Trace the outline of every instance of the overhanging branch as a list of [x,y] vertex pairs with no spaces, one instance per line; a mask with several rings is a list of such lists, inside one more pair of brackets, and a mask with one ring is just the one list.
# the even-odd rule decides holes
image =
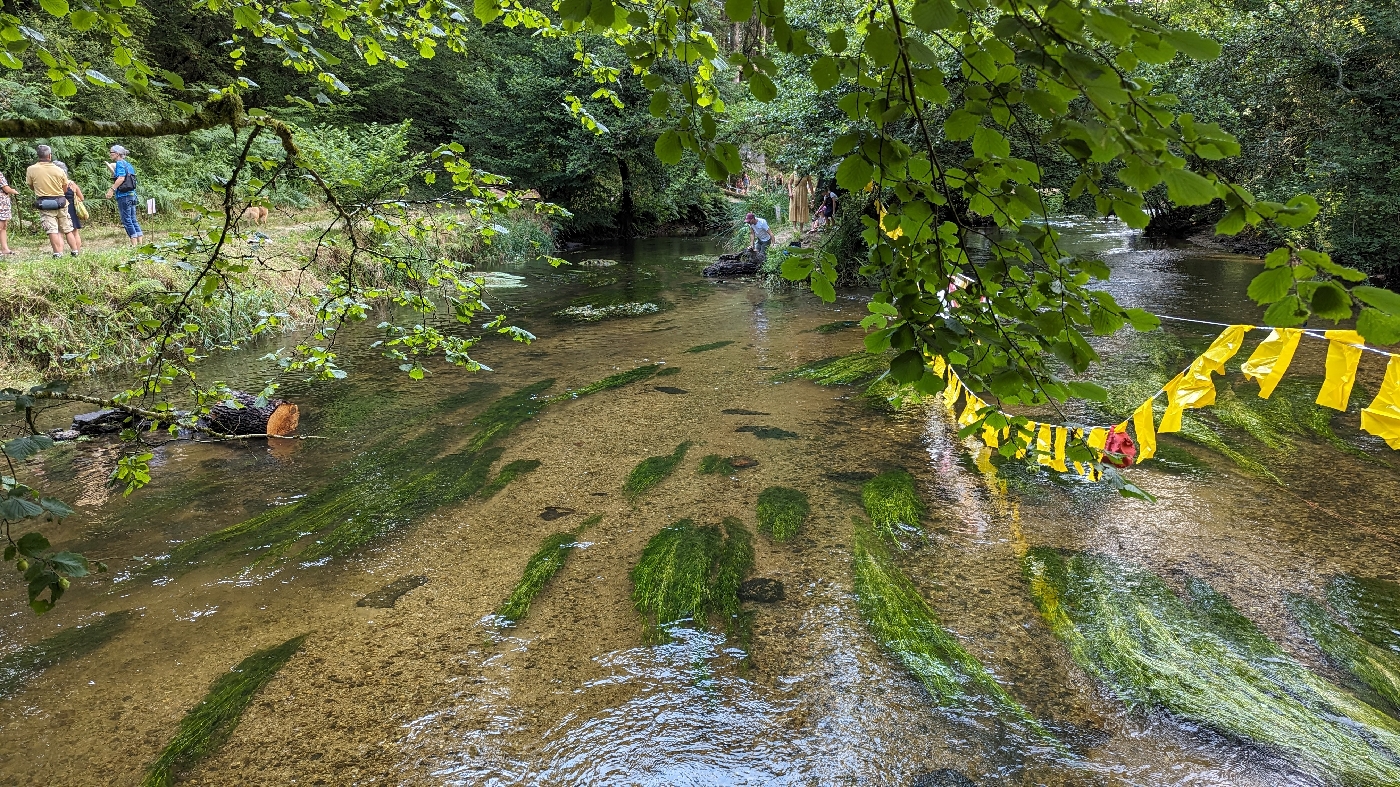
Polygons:
[[134,137],[144,138],[184,134],[223,125],[239,128],[247,122],[241,97],[230,94],[210,102],[192,116],[176,120],[163,120],[152,123],[129,121],[100,121],[77,117],[65,119],[16,118],[0,120],[0,137],[17,138],[46,138],[67,136]]

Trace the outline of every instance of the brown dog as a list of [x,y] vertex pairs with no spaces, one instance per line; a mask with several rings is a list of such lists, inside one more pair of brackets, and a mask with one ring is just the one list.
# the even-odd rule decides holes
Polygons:
[[269,208],[262,206],[250,206],[247,210],[247,214],[256,225],[265,225],[269,212]]

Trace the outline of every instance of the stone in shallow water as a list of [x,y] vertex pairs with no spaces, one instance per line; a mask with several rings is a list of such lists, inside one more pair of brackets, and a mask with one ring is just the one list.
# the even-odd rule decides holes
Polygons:
[[538,517],[546,521],[552,521],[576,513],[573,509],[562,507],[557,507],[551,506],[544,509]]
[[911,783],[911,787],[976,787],[975,783],[967,777],[955,770],[947,768],[937,770],[916,775]]
[[755,426],[751,425],[738,427],[735,432],[745,432],[754,434],[758,439],[795,439],[800,438],[798,434],[780,428],[768,426]]
[[743,456],[729,457],[726,461],[731,467],[736,469],[752,467],[758,465],[759,461],[754,458]]
[[784,587],[782,582],[771,578],[752,578],[742,583],[738,590],[738,598],[743,601],[751,601],[763,603],[774,603],[785,599]]
[[675,387],[667,386],[656,386],[653,390],[668,394],[688,394],[687,390]]
[[393,608],[401,597],[412,590],[427,583],[429,578],[423,576],[405,576],[373,592],[356,602],[356,606],[362,607],[385,608]]
[[735,408],[723,409],[721,414],[732,415],[757,416],[764,416],[769,415],[769,413]]

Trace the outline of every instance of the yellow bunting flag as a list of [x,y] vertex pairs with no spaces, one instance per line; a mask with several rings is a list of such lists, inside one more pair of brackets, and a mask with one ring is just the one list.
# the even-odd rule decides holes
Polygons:
[[1400,356],[1391,356],[1380,391],[1371,405],[1361,411],[1361,429],[1373,435],[1384,439],[1390,448],[1400,450]]
[[1108,436],[1108,430],[1101,427],[1095,427],[1090,430],[1086,443],[1089,448],[1094,449],[1097,453],[1101,453],[1105,449]]
[[1138,454],[1136,460],[1137,464],[1145,461],[1155,455],[1156,447],[1156,435],[1153,424],[1154,415],[1153,410],[1154,399],[1149,399],[1140,406],[1134,413],[1132,419],[1137,438]]
[[934,374],[939,377],[945,377],[948,367],[945,359],[941,356],[934,356],[932,360],[932,365]]
[[1040,423],[1035,426],[1037,430],[1035,444],[1038,464],[1048,466],[1052,465],[1052,441],[1053,429],[1050,424]]
[[1030,423],[1025,427],[1014,427],[1015,431],[1015,441],[1018,447],[1014,455],[1015,459],[1022,459],[1027,455],[1030,445],[1034,438],[1034,433],[1035,423]]
[[1362,350],[1363,338],[1354,330],[1333,330],[1324,332],[1325,337],[1330,340],[1326,361],[1326,375],[1316,402],[1319,405],[1342,411],[1347,408]]
[[1300,339],[1303,334],[1302,329],[1288,328],[1280,328],[1272,331],[1242,366],[1241,370],[1246,378],[1257,380],[1260,386],[1259,398],[1269,398],[1290,365]]
[[944,390],[943,394],[945,404],[948,410],[952,412],[961,393],[962,385],[959,378],[954,375],[952,375],[948,385]]
[[1174,433],[1180,431],[1183,411],[1183,406],[1177,390],[1183,383],[1185,372],[1174,378],[1163,387],[1167,406],[1157,431],[1164,433]]
[[1211,373],[1220,374],[1224,372],[1225,364],[1236,355],[1242,346],[1245,334],[1254,328],[1248,325],[1231,325],[1218,336],[1207,349],[1192,365],[1193,372],[1199,367],[1203,372],[1207,370]]
[[994,450],[999,447],[999,434],[997,430],[984,422],[981,437],[982,440],[986,446]]
[[1068,430],[1064,427],[1055,427],[1053,441],[1053,456],[1050,466],[1059,472],[1068,472],[1068,468],[1066,464],[1066,452],[1067,434]]
[[964,409],[958,419],[958,423],[961,428],[965,428],[969,426],[977,420],[977,410],[984,406],[983,402],[975,396],[969,393],[966,398]]

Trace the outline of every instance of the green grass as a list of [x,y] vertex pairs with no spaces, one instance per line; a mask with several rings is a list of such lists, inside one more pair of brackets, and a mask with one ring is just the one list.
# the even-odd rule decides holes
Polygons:
[[1334,618],[1324,606],[1308,596],[1294,595],[1289,597],[1288,604],[1296,620],[1320,650],[1335,664],[1373,691],[1394,709],[1400,709],[1400,657],[1361,638]]
[[853,567],[855,591],[861,612],[873,636],[927,691],[938,705],[954,707],[967,706],[973,697],[983,697],[1003,713],[1020,720],[1039,735],[1050,736],[1025,708],[1005,691],[990,672],[949,633],[943,628],[937,615],[909,580],[894,564],[881,535],[857,517],[855,521]]
[[503,489],[519,476],[536,470],[542,463],[538,460],[517,460],[507,464],[501,468],[496,477],[478,491],[478,497],[483,500],[488,500]]
[[624,484],[624,492],[630,499],[635,500],[671,475],[684,457],[692,444],[688,441],[679,444],[671,455],[649,457],[638,464],[630,473]]
[[147,771],[141,787],[168,787],[176,783],[180,774],[188,771],[219,748],[237,726],[243,713],[258,693],[301,647],[306,635],[302,635],[279,645],[256,652],[216,680],[203,700],[182,719],[174,737]]
[[[483,398],[491,388],[452,397],[404,422],[406,427],[373,441],[362,453],[327,472],[330,482],[290,505],[274,508],[237,524],[178,545],[167,558],[146,568],[145,572],[182,572],[223,552],[255,556],[255,563],[271,564],[293,559],[308,563],[344,556],[394,531],[402,529],[442,506],[460,502],[493,485],[489,470],[505,451],[498,443],[549,405],[621,386],[651,376],[659,366],[649,366],[608,377],[582,389],[551,397],[542,397],[554,380],[542,380],[497,398],[471,421],[476,430],[466,439],[458,430],[442,427],[438,416]],[[494,483],[502,485],[526,470],[522,463],[511,463],[496,476]]]
[[776,541],[781,542],[787,541],[797,533],[811,512],[807,496],[804,492],[785,487],[773,486],[760,493],[757,503],[757,515],[760,531],[767,533]]
[[904,470],[893,470],[880,474],[862,486],[861,499],[866,512],[876,530],[892,538],[901,530],[917,530],[921,528],[925,508],[918,494],[913,476]]
[[1400,655],[1400,584],[1383,580],[1340,575],[1329,581],[1326,592],[1328,602],[1361,637],[1372,644]]
[[742,620],[737,590],[751,566],[753,558],[751,537],[740,521],[730,518],[719,525],[699,525],[688,519],[678,521],[662,530],[648,542],[638,563],[631,572],[634,605],[648,623],[646,640],[650,642],[668,642],[667,627],[684,620],[692,620],[697,627],[704,628],[718,620],[732,633]]
[[729,339],[728,341],[720,341],[688,348],[685,353],[697,353],[704,352],[725,347],[737,343]]
[[49,668],[63,662],[81,657],[98,649],[123,630],[134,618],[134,613],[128,610],[105,615],[83,625],[65,629],[50,637],[7,654],[0,658],[0,699],[8,698],[25,688],[25,684]]
[[1282,650],[1222,596],[1200,580],[1188,579],[1186,597],[1179,596],[1156,574],[1106,556],[1032,548],[1023,559],[1023,570],[1032,596],[1051,630],[1064,644],[1077,664],[1130,706],[1163,708],[1190,722],[1269,747],[1309,769],[1316,769],[1345,785],[1400,784],[1400,722],[1313,673]]

